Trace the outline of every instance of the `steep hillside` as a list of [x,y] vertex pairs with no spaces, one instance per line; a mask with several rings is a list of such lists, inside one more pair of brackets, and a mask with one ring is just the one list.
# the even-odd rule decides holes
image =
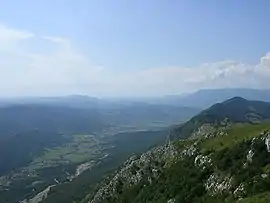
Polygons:
[[194,135],[201,131],[210,130],[209,125],[213,126],[217,126],[224,125],[225,126],[231,123],[257,123],[266,120],[270,119],[270,103],[268,102],[255,101],[251,101],[244,99],[240,97],[235,97],[225,101],[221,103],[218,103],[207,109],[203,111],[199,114],[191,119],[183,125],[175,129],[171,134],[171,138],[179,137],[184,138]]
[[151,150],[140,156],[130,158],[111,178],[105,181],[97,191],[95,195],[86,197],[82,202],[97,203],[167,203],[190,202],[199,203],[237,202],[242,199],[240,202],[268,202],[270,198],[270,147],[269,143],[270,139],[270,123],[265,123],[261,124],[255,124],[233,125],[230,129],[217,132],[212,138],[199,138],[192,140],[179,140]]
[[182,203],[186,202],[191,203],[217,203],[222,202],[226,203],[245,202],[256,202],[265,203],[270,201],[270,122],[266,121],[269,119],[269,104],[264,102],[258,102],[250,101],[240,98],[234,98],[224,102],[221,104],[217,104],[193,118],[186,124],[181,127],[186,129],[186,125],[192,121],[199,124],[192,126],[192,130],[188,132],[192,139],[181,140],[177,139],[169,142],[165,145],[153,149],[141,155],[132,157],[117,171],[103,182],[98,188],[95,193],[91,193],[80,202],[87,203]]

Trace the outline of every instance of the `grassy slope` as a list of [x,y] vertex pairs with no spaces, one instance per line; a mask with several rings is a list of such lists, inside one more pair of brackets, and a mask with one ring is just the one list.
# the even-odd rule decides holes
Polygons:
[[[237,124],[228,130],[228,135],[226,136],[219,136],[212,139],[207,139],[202,142],[200,146],[202,150],[212,150],[219,151],[223,150],[227,148],[232,148],[241,143],[252,139],[255,137],[259,136],[261,132],[268,130],[270,130],[270,123],[268,122],[263,122],[265,123],[255,124],[257,125],[251,124]],[[270,201],[270,192],[265,192],[254,196],[245,198],[239,201],[231,201],[234,203],[234,202],[245,203],[269,203]],[[266,173],[268,172],[269,164],[263,169]],[[221,200],[217,200],[217,202],[219,201]]]
[[237,201],[240,203],[269,203],[270,201],[270,192],[266,192],[266,193],[259,194],[252,197],[241,199],[243,200]]
[[[259,145],[256,148],[256,152],[253,158],[254,162],[247,167],[249,168],[243,168],[243,164],[246,159],[247,152],[250,148],[251,141],[253,137],[260,136],[260,133],[266,130],[270,130],[270,123],[262,123],[260,124],[237,124],[227,131],[228,135],[221,136],[214,138],[200,141],[199,148],[202,152],[212,151],[213,167],[209,165],[209,169],[202,171],[194,166],[194,157],[189,157],[177,162],[163,172],[160,177],[151,184],[144,182],[131,189],[124,190],[122,194],[120,202],[131,203],[165,203],[172,198],[176,198],[176,202],[203,203],[263,203],[270,202],[270,179],[261,180],[260,176],[267,167],[269,158],[269,154],[265,149],[265,145],[263,141],[258,141]],[[202,183],[214,172],[219,172],[225,176],[229,175],[234,177],[234,182],[232,191],[234,191],[239,184],[243,182],[247,183],[247,197],[240,201],[233,199],[231,193],[227,193],[222,196],[209,196]],[[194,140],[178,141],[174,143],[180,151],[194,143]],[[256,182],[249,185],[250,180],[259,180]],[[117,203],[115,202],[107,201],[110,203]]]
[[[231,149],[242,143],[246,141],[252,140],[255,136],[256,137],[260,136],[260,133],[270,129],[270,123],[268,122],[263,122],[265,123],[255,124],[236,124],[233,126],[227,131],[228,135],[222,136],[218,136],[212,139],[207,139],[201,142],[200,147],[202,151],[210,150],[219,151],[227,149]],[[243,203],[266,203],[270,202],[270,192],[266,192],[264,193],[259,194],[249,197],[245,198],[239,201],[229,201],[227,202],[236,203],[236,202]],[[269,164],[265,166],[263,170],[265,173],[269,172]],[[220,202],[220,200],[216,200],[216,202]]]
[[259,136],[261,132],[265,131],[270,129],[270,124],[266,122],[267,123],[255,124],[237,124],[235,125],[227,131],[228,135],[215,137],[216,138],[208,139],[204,140],[201,144],[201,148],[207,150],[211,149],[216,150],[221,150],[226,148],[230,148],[243,141],[252,139],[254,137]]

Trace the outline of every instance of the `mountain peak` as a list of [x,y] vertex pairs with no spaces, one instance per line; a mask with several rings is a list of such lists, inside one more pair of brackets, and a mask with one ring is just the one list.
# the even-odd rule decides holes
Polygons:
[[234,97],[223,102],[223,104],[228,104],[238,102],[248,102],[248,100],[243,98],[244,97],[240,97],[236,96],[237,97]]
[[178,128],[173,133],[172,137],[175,137],[175,133],[176,131],[176,137],[183,137],[185,138],[191,136],[192,133],[205,124],[215,125],[219,125],[225,121],[225,120],[231,123],[249,123],[260,122],[270,118],[270,102],[254,101],[247,100],[241,97],[234,97],[221,103],[218,103],[203,111],[199,114],[191,119],[186,123]]

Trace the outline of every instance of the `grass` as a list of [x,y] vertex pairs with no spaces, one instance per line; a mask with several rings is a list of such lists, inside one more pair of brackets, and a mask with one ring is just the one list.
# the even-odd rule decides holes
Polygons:
[[269,203],[270,201],[270,192],[265,192],[267,193],[262,193],[251,197],[242,199],[243,200],[237,201],[240,203]]
[[194,143],[194,140],[191,140],[187,139],[185,140],[178,140],[173,142],[174,145],[178,151],[182,151],[185,147],[189,146]]
[[270,173],[270,164],[267,164],[263,169],[264,172],[266,173]]
[[253,124],[237,124],[232,127],[228,130],[227,131],[228,135],[222,136],[218,136],[212,139],[207,139],[202,141],[200,147],[204,150],[212,149],[217,151],[226,148],[230,148],[243,141],[252,139],[252,138],[260,135],[260,133],[266,130],[270,130],[270,124],[268,121],[267,123]]

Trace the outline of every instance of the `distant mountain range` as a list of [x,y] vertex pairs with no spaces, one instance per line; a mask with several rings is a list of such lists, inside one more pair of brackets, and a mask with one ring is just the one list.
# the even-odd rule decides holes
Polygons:
[[17,104],[41,104],[57,106],[65,106],[74,108],[98,108],[102,109],[109,108],[117,108],[125,106],[135,105],[150,104],[154,104],[175,106],[188,107],[194,107],[204,109],[209,107],[216,103],[219,103],[231,98],[236,97],[241,97],[248,100],[254,100],[261,101],[270,102],[270,89],[259,89],[237,88],[228,88],[226,89],[203,89],[193,93],[178,95],[169,95],[161,97],[155,97],[149,98],[145,97],[137,98],[97,98],[88,96],[80,95],[76,95],[53,97],[32,97],[9,99],[0,99],[0,107]]
[[181,106],[190,106],[204,108],[210,107],[212,105],[216,103],[222,102],[228,99],[235,97],[241,97],[248,100],[252,100],[270,102],[270,90],[250,89],[243,89],[239,88],[241,89],[210,89],[200,90],[194,93],[188,95],[180,96],[172,96],[166,99],[169,103],[174,103]]

